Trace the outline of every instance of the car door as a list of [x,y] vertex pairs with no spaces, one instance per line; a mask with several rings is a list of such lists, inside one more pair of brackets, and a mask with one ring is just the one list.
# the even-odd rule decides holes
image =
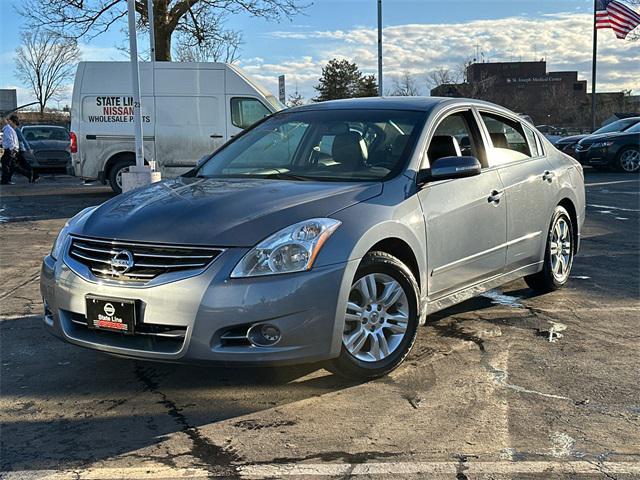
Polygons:
[[506,210],[504,192],[497,169],[488,168],[483,141],[474,115],[471,110],[454,111],[438,121],[426,153],[426,162],[421,168],[428,168],[428,162],[442,156],[461,155],[476,156],[484,167],[481,174],[472,177],[438,181],[425,184],[418,193],[426,225],[429,299],[434,300],[502,273],[505,263],[506,243]]
[[507,217],[507,244],[506,269],[511,271],[542,260],[550,219],[555,200],[556,175],[546,157],[536,133],[518,120],[495,112],[479,110],[488,144],[487,153],[489,164],[496,167],[505,189]]

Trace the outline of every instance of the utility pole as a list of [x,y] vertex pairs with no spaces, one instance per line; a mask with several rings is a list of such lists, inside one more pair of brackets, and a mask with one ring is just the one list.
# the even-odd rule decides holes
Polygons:
[[141,108],[141,95],[137,45],[135,11],[135,0],[128,0],[128,16],[129,38],[133,102],[135,156],[136,162],[135,166],[130,167],[129,172],[123,172],[122,177],[122,191],[125,192],[160,180],[160,176],[159,172],[154,172],[151,166],[145,165],[144,156],[143,130]]
[[377,0],[378,32],[378,92],[379,96],[383,96],[383,70],[382,63],[383,59],[382,54],[382,0]]

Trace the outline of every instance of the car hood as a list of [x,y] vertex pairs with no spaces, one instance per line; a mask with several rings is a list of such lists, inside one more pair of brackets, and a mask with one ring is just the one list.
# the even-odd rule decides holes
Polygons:
[[556,141],[556,144],[567,144],[576,143],[583,139],[587,137],[589,135],[581,134],[583,135],[578,135],[566,136],[561,138]]
[[120,240],[170,244],[187,244],[226,247],[250,247],[284,227],[309,218],[326,217],[347,207],[374,197],[382,193],[382,183],[361,182],[355,183],[269,180],[265,179],[213,179],[181,177],[159,183],[118,196],[104,203],[72,227],[71,233],[90,237]]
[[630,133],[622,131],[624,132],[614,132],[598,134],[590,135],[581,140],[579,144],[583,146],[590,145],[596,142],[610,140],[614,140],[619,137],[627,135],[631,135]]
[[39,140],[35,141],[28,141],[30,148],[35,151],[44,150],[69,150],[70,146],[70,142],[61,140]]

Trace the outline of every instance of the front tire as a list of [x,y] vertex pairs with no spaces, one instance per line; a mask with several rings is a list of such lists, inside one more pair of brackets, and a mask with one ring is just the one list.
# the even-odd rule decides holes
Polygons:
[[566,284],[569,279],[575,251],[574,232],[574,227],[571,217],[565,208],[559,205],[554,212],[548,234],[543,267],[542,271],[524,278],[529,287],[539,293],[547,293],[556,290]]
[[419,296],[417,283],[408,267],[395,257],[384,252],[370,252],[363,259],[354,277],[345,314],[345,322],[342,338],[342,346],[340,356],[330,362],[329,370],[351,379],[366,380],[384,376],[399,366],[408,354],[415,341],[419,322]]
[[634,147],[628,147],[620,151],[617,157],[616,162],[616,166],[617,170],[628,173],[636,173],[640,172],[640,148]]

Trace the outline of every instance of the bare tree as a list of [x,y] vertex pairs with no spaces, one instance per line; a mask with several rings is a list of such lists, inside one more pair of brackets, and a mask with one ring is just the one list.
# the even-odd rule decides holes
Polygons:
[[427,73],[426,81],[429,88],[432,89],[444,84],[451,84],[458,83],[459,78],[459,74],[446,67],[440,67]]
[[299,92],[297,88],[293,94],[289,95],[289,97],[286,103],[288,107],[292,107],[301,106],[305,104],[305,99]]
[[[640,26],[638,27],[637,27],[633,30],[627,35],[626,40],[631,41],[639,41],[640,39]],[[626,0],[626,3],[636,8],[633,9],[637,11],[640,9],[640,0]]]
[[420,93],[415,80],[412,75],[408,72],[404,72],[400,78],[395,78],[393,81],[393,89],[390,93],[390,95],[395,96],[416,96],[420,94]]
[[21,33],[22,45],[16,49],[16,74],[31,90],[39,104],[40,113],[43,113],[49,101],[58,98],[64,91],[67,82],[73,78],[77,62],[81,59],[76,40],[61,37],[50,31],[36,30]]
[[[206,43],[213,33],[218,34],[220,30],[212,29],[217,17],[243,12],[254,16],[276,21],[285,18],[289,18],[306,8],[307,4],[300,4],[301,0],[153,0],[154,23],[156,60],[171,61],[172,39],[175,33],[191,37],[199,44]],[[37,28],[46,28],[76,39],[84,37],[93,38],[113,28],[127,15],[127,0],[23,0],[19,10],[22,15],[28,18],[30,26]],[[148,26],[147,0],[135,0],[136,11],[140,14],[140,26],[144,27]]]
[[213,36],[213,35],[200,41],[195,40],[195,38],[185,35],[179,35],[176,44],[176,60],[180,62],[217,62],[232,63],[239,59],[239,49],[242,42],[242,35],[239,31],[224,30]]

